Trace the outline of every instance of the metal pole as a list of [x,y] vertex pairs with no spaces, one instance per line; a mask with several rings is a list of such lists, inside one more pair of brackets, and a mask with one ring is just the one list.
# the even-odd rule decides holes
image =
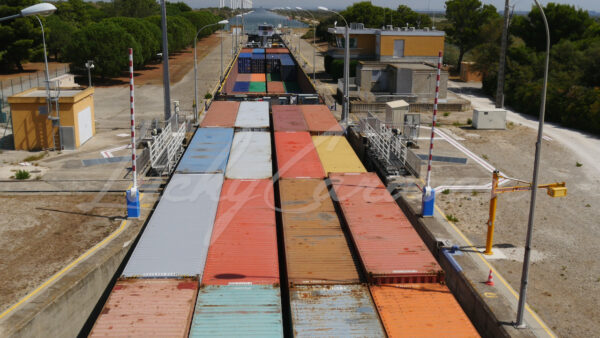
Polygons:
[[432,124],[431,133],[429,154],[428,161],[428,165],[426,179],[426,188],[430,188],[431,170],[432,157],[435,131],[437,113],[438,107],[439,91],[441,70],[442,56],[442,51],[439,51],[438,58],[438,62],[436,84],[436,89],[434,101]]
[[546,54],[544,76],[544,81],[542,91],[541,103],[539,117],[539,122],[534,164],[530,205],[527,233],[521,282],[516,325],[519,329],[525,327],[523,320],[528,282],[530,259],[531,244],[535,211],[536,197],[538,182],[539,166],[540,162],[542,141],[545,113],[545,109],[549,63],[550,45],[550,34],[547,19],[543,9],[537,0],[534,1],[540,10],[546,31]]
[[223,80],[223,33],[222,35],[223,30],[221,28],[220,33],[220,53],[221,51],[220,63],[221,67],[220,68],[220,82],[224,81]]
[[92,87],[91,76],[91,67],[87,67],[88,69],[88,83],[89,81],[88,87],[92,88],[90,87]]
[[489,216],[487,233],[486,242],[486,248],[483,254],[489,255],[493,254],[492,250],[494,230],[495,226],[495,221],[497,206],[497,195],[496,190],[498,187],[499,176],[499,171],[495,170],[493,173],[493,178],[491,192],[491,196],[489,212]]
[[162,38],[163,60],[163,79],[164,101],[164,120],[167,121],[171,118],[170,98],[170,79],[169,72],[168,49],[167,20],[165,0],[161,0],[161,18]]
[[35,17],[39,23],[41,27],[42,32],[43,46],[44,55],[45,73],[46,91],[47,111],[50,117],[52,112],[51,105],[51,98],[49,84],[50,84],[49,79],[49,72],[48,65],[46,48],[45,39],[45,35],[43,25],[39,17],[36,15]]
[[199,32],[195,35],[194,42],[194,109],[195,119],[199,118],[198,117],[198,107],[197,109],[198,104],[198,100],[197,81],[197,37]]
[[496,108],[504,108],[504,93],[505,69],[506,55],[508,35],[509,17],[509,4],[510,0],[505,0],[504,19],[504,24],[503,28],[499,63],[498,70],[498,78],[497,85],[496,102],[495,104]]
[[344,124],[344,128],[347,127],[348,122],[349,108],[349,73],[350,75],[349,69],[350,65],[349,48],[350,41],[349,40],[349,27],[346,22],[345,39],[345,51],[344,74],[344,98],[343,102],[342,123]]
[[129,60],[130,82],[130,105],[131,127],[131,145],[132,151],[131,155],[132,165],[132,176],[133,182],[132,191],[137,191],[137,184],[136,161],[136,148],[135,125],[135,121],[134,98],[134,83],[133,60],[133,49],[129,47]]

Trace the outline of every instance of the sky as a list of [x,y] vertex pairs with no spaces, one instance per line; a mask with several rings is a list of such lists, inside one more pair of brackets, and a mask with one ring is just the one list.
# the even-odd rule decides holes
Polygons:
[[[307,8],[315,8],[318,6],[325,6],[329,8],[344,8],[352,3],[360,1],[344,0],[253,0],[255,7],[263,7],[267,8],[280,7],[294,7],[299,6]],[[372,0],[373,5],[395,8],[400,4],[404,4],[416,10],[425,10],[429,9],[436,10],[443,10],[444,6],[445,0]],[[574,5],[578,8],[600,12],[600,0],[573,0],[569,1],[557,0],[547,1],[549,0],[540,0],[540,4],[544,5],[549,2],[561,3]],[[220,0],[183,0],[194,8],[207,7],[217,7]],[[515,10],[520,11],[529,11],[534,0],[511,0],[511,5],[515,5]],[[481,0],[482,3],[491,4],[497,8],[503,10],[505,1],[503,0]],[[230,0],[225,0],[227,5]]]

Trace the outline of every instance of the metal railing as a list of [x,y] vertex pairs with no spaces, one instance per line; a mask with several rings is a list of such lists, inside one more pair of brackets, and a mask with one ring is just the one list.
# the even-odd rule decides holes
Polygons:
[[393,130],[380,120],[373,114],[369,112],[366,118],[360,119],[359,124],[362,133],[368,140],[370,149],[378,161],[379,161],[387,167],[404,168],[406,167],[407,145],[403,139],[392,131]]
[[183,152],[183,141],[189,124],[188,119],[184,118],[180,123],[178,114],[174,114],[157,135],[151,135],[148,144],[150,166],[160,175],[170,173],[174,168],[176,164]]

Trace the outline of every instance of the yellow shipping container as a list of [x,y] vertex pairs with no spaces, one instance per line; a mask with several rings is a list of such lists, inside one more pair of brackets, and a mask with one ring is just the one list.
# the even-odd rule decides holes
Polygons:
[[333,172],[347,173],[360,172],[366,172],[365,168],[344,136],[313,136],[313,141],[324,169],[327,175]]

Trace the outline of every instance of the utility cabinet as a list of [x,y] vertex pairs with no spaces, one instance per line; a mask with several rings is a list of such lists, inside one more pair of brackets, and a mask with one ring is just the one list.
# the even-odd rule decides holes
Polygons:
[[475,109],[473,112],[472,125],[475,129],[506,129],[506,111],[499,109],[479,110]]

